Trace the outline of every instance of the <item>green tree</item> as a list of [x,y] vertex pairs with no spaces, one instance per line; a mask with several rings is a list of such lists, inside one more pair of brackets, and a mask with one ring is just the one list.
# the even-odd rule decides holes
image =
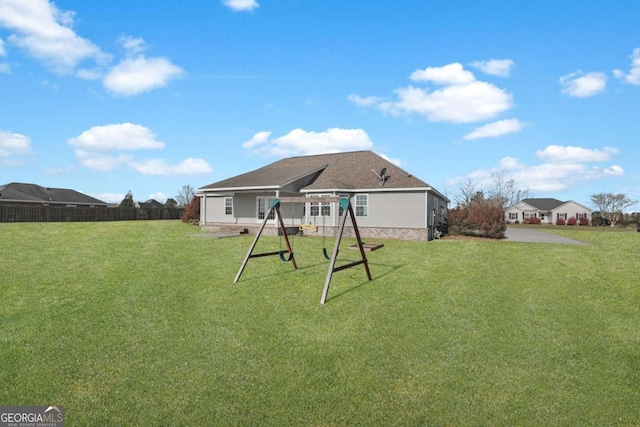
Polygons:
[[133,196],[131,190],[129,190],[121,202],[119,206],[120,207],[126,208],[130,208],[135,207],[135,204],[133,200]]
[[178,204],[176,200],[172,198],[168,198],[165,203],[164,206],[168,208],[173,208],[177,207]]

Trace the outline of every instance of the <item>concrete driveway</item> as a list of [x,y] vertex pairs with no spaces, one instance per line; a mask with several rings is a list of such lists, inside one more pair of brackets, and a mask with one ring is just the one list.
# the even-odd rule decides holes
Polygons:
[[555,235],[542,231],[526,228],[515,228],[507,227],[505,234],[505,240],[508,241],[518,242],[541,243],[569,244],[576,245],[585,245],[590,246],[590,244],[583,242]]

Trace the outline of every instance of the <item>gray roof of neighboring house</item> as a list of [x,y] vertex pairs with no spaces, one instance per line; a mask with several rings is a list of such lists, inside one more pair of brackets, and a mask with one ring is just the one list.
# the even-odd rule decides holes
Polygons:
[[550,211],[566,203],[566,202],[562,201],[552,198],[528,198],[521,201],[541,211]]
[[0,185],[0,202],[32,203],[61,204],[84,205],[107,205],[107,203],[87,195],[71,189],[51,188],[46,188],[35,184],[17,183],[8,183],[10,184]]
[[148,199],[147,201],[143,202],[138,202],[139,206],[142,208],[157,208],[165,206],[160,202],[154,199]]
[[[380,156],[371,151],[355,151],[338,153],[293,157],[280,160],[253,171],[236,176],[202,187],[201,190],[230,189],[241,189],[261,187],[279,188],[299,179],[317,174],[302,191],[337,190],[356,190],[388,188],[431,188],[428,184]],[[383,186],[378,173],[386,167],[386,179]]]

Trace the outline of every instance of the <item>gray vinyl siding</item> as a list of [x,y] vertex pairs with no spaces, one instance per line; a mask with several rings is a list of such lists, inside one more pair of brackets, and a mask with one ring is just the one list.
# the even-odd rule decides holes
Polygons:
[[[275,194],[250,193],[244,194],[237,194],[233,196],[233,215],[225,215],[225,198],[230,196],[210,196],[206,198],[206,208],[204,211],[204,223],[211,223],[242,224],[249,224],[261,222],[257,218],[257,197],[268,197],[275,198]],[[299,226],[303,209],[302,204],[283,204],[280,209],[286,225],[294,224]],[[271,223],[276,221],[268,221]]]
[[[204,211],[205,217],[205,222],[220,222],[225,223],[227,222],[231,223],[235,222],[234,215],[225,215],[225,197],[206,197],[205,207]],[[234,199],[234,213],[235,215],[236,208],[235,203],[236,201]]]
[[[447,202],[434,195],[424,191],[404,191],[400,192],[361,192],[368,195],[367,216],[358,216],[356,219],[359,227],[421,228],[426,228],[433,225],[433,208],[436,214],[441,214],[440,206],[446,210]],[[237,224],[249,224],[261,222],[256,218],[257,202],[257,197],[275,197],[275,194],[253,193],[246,193],[233,195],[233,215],[225,215],[225,196],[206,196],[206,205],[203,214],[204,223]],[[303,204],[282,204],[281,211],[285,225],[299,225],[301,220],[318,225],[322,224],[322,217],[309,217],[302,219]],[[327,225],[337,225],[338,221],[336,205],[332,206],[333,222],[330,217],[324,219]],[[351,201],[355,213],[355,199],[356,194],[352,194]],[[310,197],[309,202],[314,199]]]
[[240,223],[252,223],[257,221],[256,216],[256,195],[237,195],[233,197],[233,215],[225,215],[225,196],[206,197],[205,223],[227,223],[231,224]]
[[[365,217],[357,217],[358,227],[392,227],[425,228],[425,211],[426,207],[425,192],[380,192],[378,193],[361,193],[368,194],[368,215]],[[351,200],[355,207],[355,196]]]

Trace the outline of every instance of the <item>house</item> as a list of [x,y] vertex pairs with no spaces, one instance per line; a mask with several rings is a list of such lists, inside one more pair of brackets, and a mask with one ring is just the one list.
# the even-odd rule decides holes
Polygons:
[[[231,231],[256,230],[263,221],[273,199],[283,197],[307,197],[309,202],[281,206],[281,212],[286,226],[298,227],[303,224],[309,226],[317,226],[317,231],[310,227],[304,229],[305,234],[318,234],[333,233],[339,224],[340,209],[338,203],[314,203],[312,198],[323,196],[349,196],[361,237],[394,238],[413,240],[430,240],[436,236],[436,226],[445,219],[449,199],[425,182],[371,151],[357,151],[285,158],[258,169],[199,188],[198,195],[201,199],[200,224],[203,228],[213,231]],[[277,223],[274,216],[268,219],[266,233],[277,233]]]
[[77,207],[81,206],[92,207],[106,207],[107,203],[87,195],[71,189],[51,188],[43,187],[35,184],[19,183],[8,183],[10,184],[0,185],[0,205],[25,206],[33,205],[38,206],[58,206]]
[[154,199],[150,199],[144,202],[138,202],[138,204],[140,208],[149,209],[156,209],[163,208],[164,204]]
[[580,204],[573,201],[562,201],[552,198],[528,198],[520,201],[505,210],[505,220],[511,223],[524,221],[531,218],[539,218],[542,224],[557,224],[559,219],[567,221],[571,218],[579,219],[585,216],[591,223],[592,215],[592,211],[588,208]]

